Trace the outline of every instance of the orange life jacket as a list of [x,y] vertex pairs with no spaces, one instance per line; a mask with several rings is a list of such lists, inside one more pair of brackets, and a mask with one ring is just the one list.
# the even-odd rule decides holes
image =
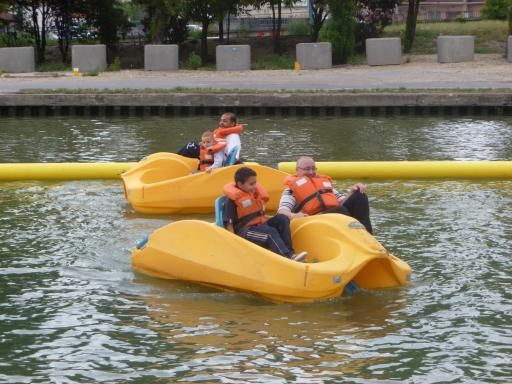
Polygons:
[[290,188],[296,200],[297,204],[294,209],[294,213],[301,211],[309,215],[313,215],[326,209],[338,206],[340,204],[333,191],[332,180],[329,176],[317,175],[312,178],[305,176],[301,176],[291,175],[286,178],[284,183]]
[[224,128],[218,127],[220,128],[215,129],[213,133],[216,140],[225,138],[227,136],[234,133],[238,134],[242,133],[244,130],[244,126],[239,124],[232,127]]
[[226,145],[226,141],[219,141],[213,146],[208,148],[200,144],[200,152],[198,170],[205,171],[208,167],[214,163],[214,154],[224,149]]
[[237,214],[237,221],[235,224],[235,231],[237,231],[243,227],[261,224],[267,221],[264,209],[264,203],[269,200],[269,196],[263,187],[257,184],[257,189],[254,194],[250,194],[238,188],[234,182],[224,185],[224,192],[226,196],[236,204]]

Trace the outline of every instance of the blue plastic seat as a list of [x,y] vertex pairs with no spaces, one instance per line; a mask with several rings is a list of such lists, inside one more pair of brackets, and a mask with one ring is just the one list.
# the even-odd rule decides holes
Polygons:
[[239,146],[234,146],[228,154],[226,160],[224,161],[222,166],[229,166],[234,165],[237,159],[236,156],[238,152],[239,148]]
[[223,195],[223,196],[218,197],[215,201],[215,224],[220,227],[225,228],[223,217],[224,209],[224,204],[227,199],[227,197]]

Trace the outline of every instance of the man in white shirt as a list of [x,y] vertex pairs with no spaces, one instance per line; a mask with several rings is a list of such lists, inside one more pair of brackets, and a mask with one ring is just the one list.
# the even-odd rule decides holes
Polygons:
[[[239,160],[241,148],[241,144],[240,135],[236,133],[231,133],[224,137],[224,139],[226,142],[226,146],[223,151],[224,151],[224,160],[226,160],[228,155],[234,147],[239,147],[235,156],[237,161]],[[219,129],[221,130],[225,128],[229,128],[233,127],[237,125],[237,120],[235,114],[230,112],[222,114],[219,123]]]

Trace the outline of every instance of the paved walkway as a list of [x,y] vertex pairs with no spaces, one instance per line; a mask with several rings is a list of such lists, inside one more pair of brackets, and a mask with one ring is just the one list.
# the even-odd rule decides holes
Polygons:
[[41,74],[4,75],[0,80],[0,92],[9,93],[25,89],[95,88],[100,89],[120,89],[124,88],[139,89],[149,88],[160,89],[182,87],[186,88],[260,90],[274,91],[279,90],[330,90],[397,89],[401,88],[412,89],[429,89],[512,88],[512,63],[508,63],[501,55],[476,55],[475,61],[463,63],[437,64],[435,55],[412,56],[412,61],[399,66],[389,66],[369,67],[365,65],[346,65],[327,70],[306,70],[298,72],[291,70],[278,70],[234,72],[196,71],[181,70],[174,72],[147,72],[139,70],[131,70],[116,72],[105,72],[95,77],[73,77],[71,73],[63,73],[58,77]]

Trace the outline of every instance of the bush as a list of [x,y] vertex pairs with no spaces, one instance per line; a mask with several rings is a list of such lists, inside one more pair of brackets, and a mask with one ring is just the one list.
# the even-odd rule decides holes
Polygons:
[[200,40],[201,39],[202,31],[198,29],[190,29],[188,33],[190,39]]
[[486,0],[485,4],[481,12],[483,17],[487,19],[505,20],[507,19],[508,5],[508,0]]
[[355,1],[351,0],[332,0],[329,4],[331,8],[331,13],[332,17],[323,27],[320,32],[320,40],[332,43],[333,59],[334,63],[347,63],[348,59],[353,53],[355,45],[355,32],[356,28],[355,17]]
[[34,46],[34,41],[31,35],[27,33],[23,32],[19,33],[20,32],[12,32],[8,33],[0,32],[0,47],[19,47]]
[[305,20],[298,20],[291,22],[287,30],[289,35],[296,36],[309,36],[311,33],[311,27],[307,21]]
[[116,56],[113,63],[109,64],[106,70],[107,71],[111,72],[116,71],[120,71],[121,69],[121,62],[119,56]]
[[259,58],[257,62],[253,64],[253,69],[259,70],[276,69],[294,69],[294,61],[295,63],[294,57],[283,55],[268,55],[261,58]]
[[196,70],[201,67],[202,63],[201,57],[196,53],[194,52],[192,52],[189,56],[185,64],[185,68],[188,69]]

